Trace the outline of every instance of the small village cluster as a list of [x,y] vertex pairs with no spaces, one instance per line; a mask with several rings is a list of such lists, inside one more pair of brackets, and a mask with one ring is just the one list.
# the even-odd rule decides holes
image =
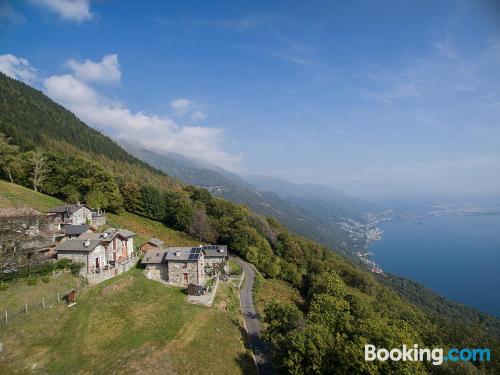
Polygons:
[[[106,217],[104,213],[92,210],[81,204],[65,204],[51,209],[46,216],[35,210],[13,209],[2,214],[18,219],[29,231],[31,240],[23,242],[24,252],[28,258],[48,258],[67,259],[83,265],[79,273],[91,284],[98,283],[127,271],[137,264],[139,254],[144,254],[142,264],[145,268],[145,273],[148,278],[179,286],[195,286],[201,288],[211,276],[217,275],[228,258],[227,246],[217,245],[201,245],[197,247],[164,247],[164,242],[153,237],[143,244],[135,252],[134,243],[135,232],[125,229],[108,228],[101,232],[96,229],[106,223]],[[38,219],[27,225],[28,218],[43,218],[45,223],[43,229]]]

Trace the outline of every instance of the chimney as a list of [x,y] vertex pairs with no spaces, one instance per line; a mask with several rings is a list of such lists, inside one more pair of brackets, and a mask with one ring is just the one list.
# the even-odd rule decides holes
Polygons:
[[175,256],[180,256],[180,251],[176,251],[175,254]]
[[103,238],[106,239],[108,236],[108,232],[104,232],[103,234]]
[[90,245],[90,240],[88,239],[86,240],[85,241],[83,245],[85,246],[83,247],[89,247]]

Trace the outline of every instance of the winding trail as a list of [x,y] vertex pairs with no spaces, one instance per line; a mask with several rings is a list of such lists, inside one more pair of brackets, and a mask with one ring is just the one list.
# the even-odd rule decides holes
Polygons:
[[251,348],[254,354],[258,370],[260,375],[267,375],[275,373],[272,368],[269,353],[269,345],[260,338],[261,330],[261,326],[259,318],[254,305],[253,296],[253,288],[255,276],[255,271],[253,267],[250,263],[246,262],[239,258],[234,257],[233,259],[239,263],[243,270],[244,274],[244,278],[243,283],[240,289],[240,298],[241,310],[244,318],[245,326],[249,339]]

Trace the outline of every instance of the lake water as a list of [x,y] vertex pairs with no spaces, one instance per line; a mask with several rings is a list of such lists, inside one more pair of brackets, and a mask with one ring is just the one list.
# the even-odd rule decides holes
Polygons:
[[500,317],[500,215],[479,215],[477,216],[441,216],[415,220],[399,220],[381,223],[377,226],[384,230],[382,239],[373,243],[370,249],[374,254],[374,259],[385,271],[409,278],[422,284],[449,299],[493,314]]

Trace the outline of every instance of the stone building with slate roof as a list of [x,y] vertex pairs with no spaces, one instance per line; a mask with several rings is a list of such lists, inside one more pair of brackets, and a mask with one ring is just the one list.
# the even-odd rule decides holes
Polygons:
[[205,245],[201,247],[204,254],[205,263],[209,267],[214,267],[216,268],[222,263],[228,259],[228,250],[226,245]]
[[206,268],[215,268],[223,262],[228,259],[228,253],[227,246],[221,245],[205,245],[197,247],[172,247],[165,249],[161,248],[154,248],[147,251],[142,261],[145,266],[145,274],[149,279],[162,280],[175,285],[184,286],[188,286],[189,284],[204,285],[206,280]]
[[187,286],[191,283],[197,285],[204,285],[205,281],[205,269],[204,256],[201,247],[183,248],[169,248],[165,258],[167,265],[167,274],[168,282],[177,285]]
[[49,214],[56,220],[63,224],[70,224],[74,225],[91,224],[92,222],[92,213],[90,209],[84,205],[76,204],[64,204],[53,208],[49,210]]
[[64,241],[57,245],[55,249],[58,259],[69,259],[76,263],[82,263],[83,266],[80,272],[84,276],[90,273],[97,272],[108,265],[105,249],[100,240],[80,239],[69,239],[71,240]]
[[100,240],[105,248],[106,252],[106,256],[109,263],[113,264],[120,261],[134,256],[133,239],[135,233],[125,229],[118,230],[113,228],[110,228],[101,233],[95,233],[89,232],[83,233],[77,238],[79,239]]

